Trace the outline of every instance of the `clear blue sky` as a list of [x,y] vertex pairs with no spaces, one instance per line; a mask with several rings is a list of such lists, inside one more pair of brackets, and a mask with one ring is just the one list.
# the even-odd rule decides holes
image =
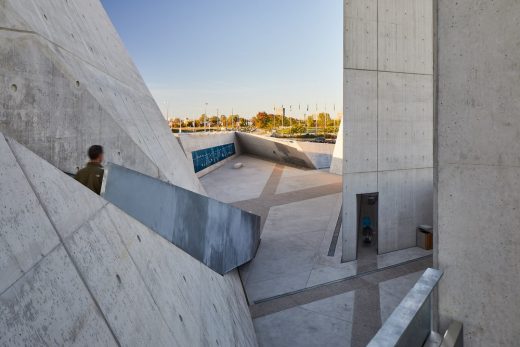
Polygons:
[[204,112],[204,104],[208,102],[208,114],[213,115],[218,107],[220,113],[230,114],[232,110],[244,116],[253,116],[259,111],[272,111],[274,106],[293,105],[293,110],[301,104],[301,117],[308,103],[313,113],[318,103],[320,111],[326,108],[331,114],[334,103],[338,112],[342,109],[343,0],[101,0],[157,102],[165,112],[167,102],[170,116],[197,116]]

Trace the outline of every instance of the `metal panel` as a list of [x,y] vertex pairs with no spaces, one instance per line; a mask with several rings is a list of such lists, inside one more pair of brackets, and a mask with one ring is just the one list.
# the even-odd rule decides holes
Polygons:
[[192,157],[194,168],[196,173],[205,169],[221,161],[234,155],[236,152],[234,143],[227,144],[203,149],[192,152]]
[[422,346],[430,334],[431,330],[431,294],[442,276],[443,271],[429,268],[424,273],[415,285],[401,302],[368,345],[368,347],[388,347],[392,346],[401,347]]
[[159,234],[218,273],[223,274],[251,260],[255,255],[260,239],[260,217],[223,203],[114,164],[108,164],[105,172],[102,193],[103,197]]

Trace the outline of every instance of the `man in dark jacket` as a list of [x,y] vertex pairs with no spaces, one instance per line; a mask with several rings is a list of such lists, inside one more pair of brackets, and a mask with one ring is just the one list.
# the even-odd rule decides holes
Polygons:
[[94,145],[89,148],[88,152],[88,156],[90,159],[85,168],[79,170],[75,176],[75,179],[94,192],[99,195],[101,190],[102,183],[104,171],[103,168],[102,163],[104,159],[104,154],[103,147],[99,145]]

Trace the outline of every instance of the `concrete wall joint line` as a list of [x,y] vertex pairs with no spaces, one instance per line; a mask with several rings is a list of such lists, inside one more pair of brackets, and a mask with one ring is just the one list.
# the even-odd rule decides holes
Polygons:
[[384,70],[374,69],[358,68],[354,68],[348,67],[344,69],[346,70],[361,71],[374,72],[391,73],[395,74],[408,75],[427,76],[433,76],[433,74],[431,73],[426,73],[406,72],[398,71]]
[[30,272],[44,260],[47,256],[48,255],[55,251],[62,243],[60,242],[55,246],[45,255],[35,263],[26,271],[23,272],[13,283],[0,293],[0,297],[19,282],[26,274]]
[[[417,170],[431,169],[435,167],[431,166],[428,166],[426,167],[416,167],[412,168],[396,169],[375,171],[361,171],[349,172],[345,173],[345,175],[358,174],[377,173],[394,172],[402,171]],[[460,164],[455,164],[458,165]]]
[[[175,340],[175,334],[171,327],[169,323],[165,318],[162,310],[160,305],[156,302],[156,300],[151,291],[147,282],[143,276],[140,268],[135,261],[132,255],[122,237],[119,231],[115,226],[111,217],[110,222],[114,227],[114,231],[115,229],[120,241],[131,260],[137,270],[138,274],[153,302],[161,316],[161,318],[167,327],[171,334]],[[197,322],[199,327],[200,329],[200,324],[201,323]]]
[[[88,285],[75,260],[72,256],[70,251],[67,247],[64,241],[50,215],[46,207],[42,202],[41,198],[34,187],[33,183],[28,179],[28,176],[24,168],[20,165],[20,161],[17,155],[13,149],[9,141],[6,141],[18,164],[24,176],[36,197],[42,208],[45,214],[52,226],[57,236],[67,255],[74,267],[74,268],[86,290],[88,291],[90,297],[94,303],[99,313],[103,319],[113,338],[115,343],[119,346],[121,345],[117,338],[113,329],[109,323],[108,320],[95,297],[92,291]],[[98,213],[104,209],[105,209],[108,203],[106,203],[98,210],[84,223],[79,227],[76,231],[83,225],[89,221]],[[73,235],[73,232],[69,237]]]

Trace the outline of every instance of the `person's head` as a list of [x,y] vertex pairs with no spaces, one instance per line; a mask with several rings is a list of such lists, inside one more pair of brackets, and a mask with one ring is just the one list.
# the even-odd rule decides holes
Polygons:
[[94,162],[100,163],[103,162],[104,158],[104,154],[103,147],[99,145],[92,145],[88,150],[88,156],[91,161]]

